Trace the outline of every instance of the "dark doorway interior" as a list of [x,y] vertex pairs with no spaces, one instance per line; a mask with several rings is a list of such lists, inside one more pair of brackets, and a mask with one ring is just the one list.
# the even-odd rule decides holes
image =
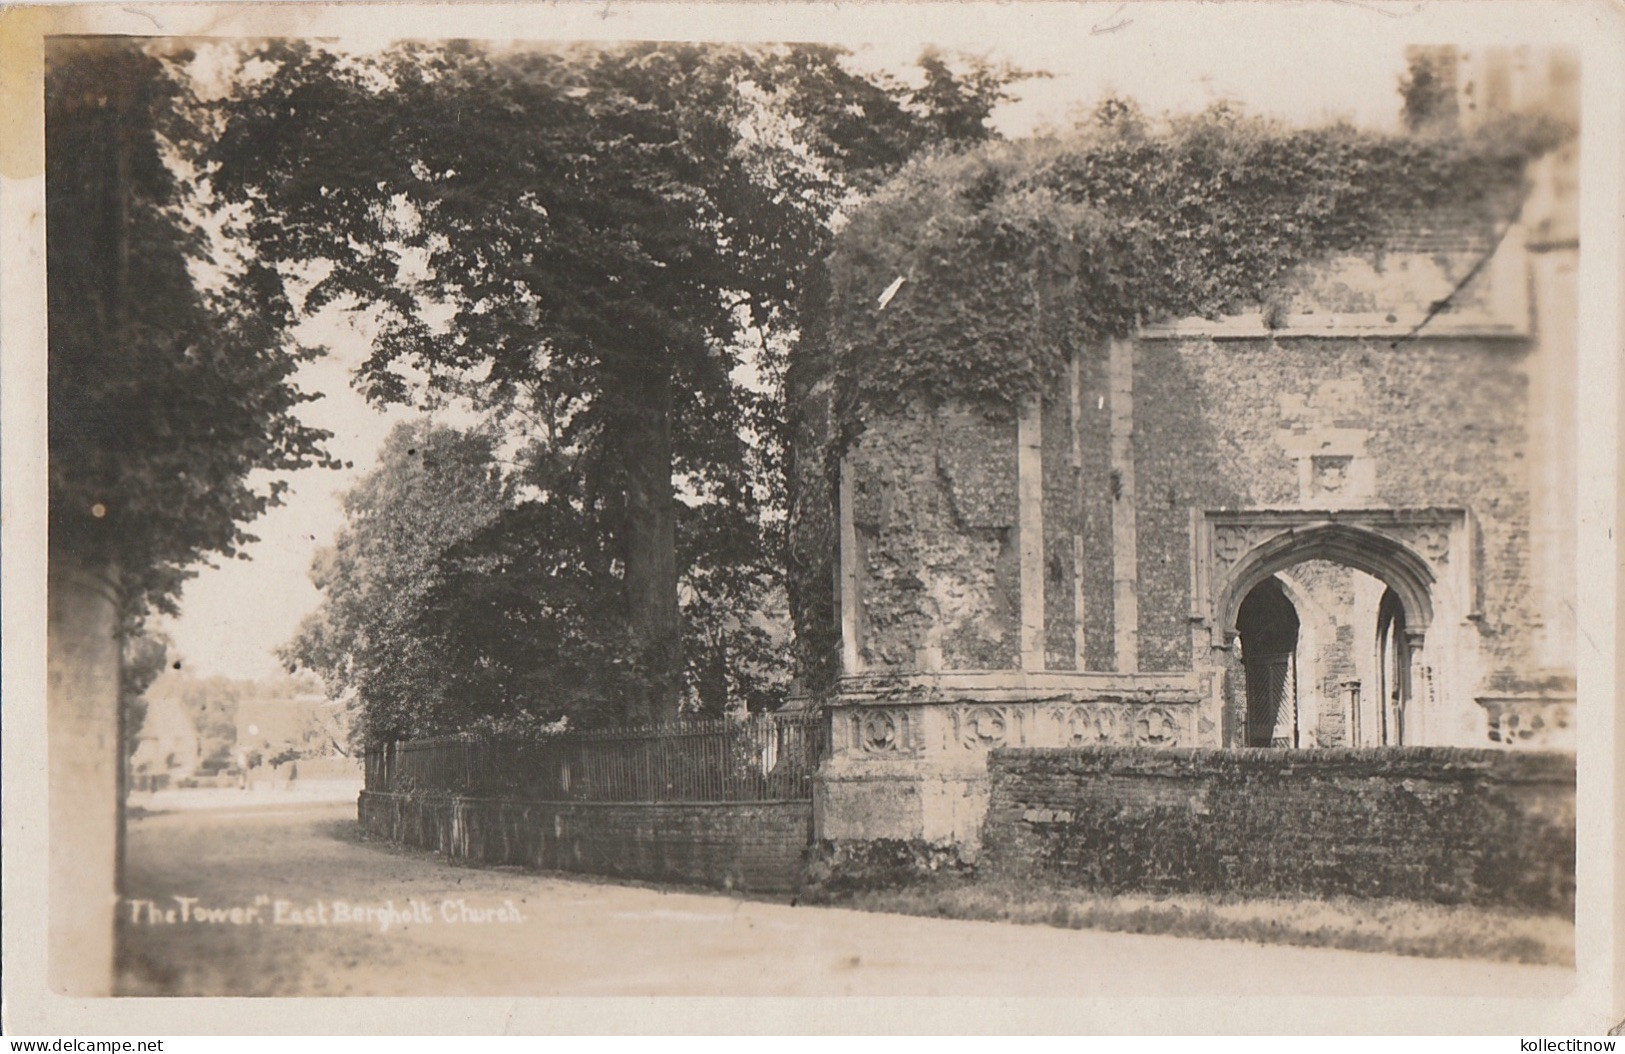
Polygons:
[[1273,576],[1253,587],[1239,608],[1237,623],[1245,672],[1247,702],[1246,745],[1260,747],[1296,747],[1299,742],[1295,651],[1298,643],[1299,621],[1295,607],[1285,594],[1279,580]]

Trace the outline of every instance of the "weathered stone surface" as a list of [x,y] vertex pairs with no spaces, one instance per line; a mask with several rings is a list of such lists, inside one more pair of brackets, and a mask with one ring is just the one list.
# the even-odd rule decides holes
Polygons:
[[1078,668],[1074,538],[1081,533],[1079,487],[1080,469],[1073,466],[1074,441],[1069,382],[1066,390],[1044,401],[1042,416],[1042,524],[1044,557],[1043,576],[1045,669],[1066,670]]
[[870,426],[851,455],[854,479],[852,513],[860,546],[859,575],[861,657],[866,669],[883,670],[1014,668],[1019,652],[1019,572],[1015,533],[1017,520],[1015,425],[952,407],[891,417]]
[[951,771],[926,764],[900,765],[864,761],[833,766],[820,774],[815,802],[815,833],[819,839],[836,841],[917,840],[960,845],[973,854],[987,802],[987,780],[983,770]]

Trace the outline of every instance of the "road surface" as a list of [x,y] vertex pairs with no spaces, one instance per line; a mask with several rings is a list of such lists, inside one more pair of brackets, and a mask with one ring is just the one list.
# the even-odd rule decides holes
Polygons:
[[135,814],[128,831],[126,899],[121,907],[121,993],[132,995],[800,996],[883,995],[1057,996],[1338,994],[1343,995],[1559,995],[1573,987],[1574,973],[1563,968],[1418,959],[1340,951],[876,914],[502,869],[455,868],[431,853],[360,840],[351,803],[293,802]]

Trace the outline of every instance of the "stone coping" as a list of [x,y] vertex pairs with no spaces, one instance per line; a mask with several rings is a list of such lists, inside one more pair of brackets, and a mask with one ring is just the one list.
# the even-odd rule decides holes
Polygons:
[[1002,761],[1051,759],[1062,766],[1071,761],[1174,778],[1186,772],[1228,770],[1276,771],[1284,775],[1344,772],[1440,780],[1486,778],[1507,782],[1559,782],[1572,785],[1577,775],[1575,754],[1566,751],[1417,746],[1309,748],[1305,749],[1093,746],[1085,747],[997,747],[989,752],[989,772],[996,772]]
[[1103,701],[1177,703],[1197,703],[1203,701],[1201,675],[1195,672],[1150,673],[1128,673],[1097,671],[1041,671],[997,670],[931,673],[865,674],[842,677],[832,705],[897,704],[973,701],[1028,702],[1051,701]]

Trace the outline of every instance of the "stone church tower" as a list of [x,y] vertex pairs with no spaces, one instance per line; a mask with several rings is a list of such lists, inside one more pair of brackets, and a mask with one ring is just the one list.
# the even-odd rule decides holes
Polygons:
[[[820,838],[974,841],[986,801],[986,751],[999,746],[1121,745],[1289,749],[1415,745],[1572,749],[1574,741],[1576,160],[1572,144],[1533,165],[1530,196],[1498,210],[1412,217],[1384,232],[1382,252],[1342,257],[1300,275],[1290,294],[1260,313],[1158,325],[1074,359],[1062,381],[1004,423],[962,407],[918,408],[872,422],[841,463],[836,505],[841,676],[829,704],[835,743],[819,805]],[[1576,126],[1578,71],[1571,58],[1509,50],[1413,52],[1412,67],[1433,77],[1427,120],[1474,125],[1501,111],[1543,111]]]

